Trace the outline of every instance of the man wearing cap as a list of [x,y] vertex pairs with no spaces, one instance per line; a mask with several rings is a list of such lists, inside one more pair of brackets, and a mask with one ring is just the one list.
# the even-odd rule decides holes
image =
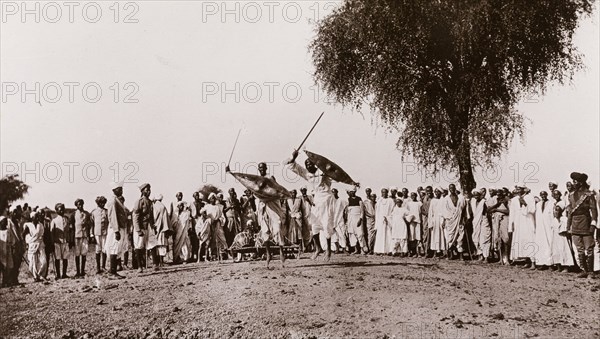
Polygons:
[[532,262],[526,264],[523,268],[528,268],[535,269],[535,255],[536,251],[535,240],[535,214],[536,206],[534,198],[530,194],[526,194],[527,188],[523,183],[516,185],[516,193],[511,201],[509,217],[509,223],[508,230],[513,234],[512,238],[511,253],[514,259],[523,258],[527,258]]
[[98,206],[94,209],[93,209],[90,215],[91,221],[93,225],[92,230],[92,235],[96,240],[95,254],[96,258],[97,275],[101,273],[105,270],[106,265],[107,255],[104,249],[108,227],[108,217],[107,210],[105,207],[107,200],[104,196],[98,196],[95,201]]
[[83,209],[84,205],[84,201],[81,199],[77,199],[74,203],[76,210],[71,216],[71,223],[74,227],[73,237],[75,262],[76,264],[76,273],[75,277],[77,278],[85,276],[85,269],[86,257],[88,250],[88,241],[91,222],[89,213]]
[[120,183],[111,183],[110,187],[114,195],[107,204],[107,210],[108,226],[105,245],[104,249],[109,258],[109,277],[112,278],[122,279],[123,277],[117,273],[117,265],[118,257],[125,252],[127,248],[128,236],[127,226],[128,224],[128,213],[120,198],[122,197],[123,191],[123,184],[119,182]]
[[[52,221],[50,227],[54,244],[55,266],[56,279],[67,278],[67,273],[69,250],[69,242],[71,231],[71,226],[68,219],[64,214],[65,210],[65,206],[61,203],[57,203],[55,206],[55,211],[57,215]],[[62,276],[60,268],[61,260],[62,262]]]
[[157,231],[154,222],[154,217],[152,201],[149,198],[151,191],[151,186],[149,183],[145,183],[140,186],[141,196],[135,203],[132,212],[132,219],[134,230],[133,234],[134,250],[134,258],[137,262],[138,268],[138,272],[142,273],[145,266],[145,255],[148,238],[148,233],[150,230]]
[[572,241],[576,249],[580,268],[584,271],[578,277],[585,278],[590,274],[594,278],[594,249],[595,245],[594,234],[598,225],[598,213],[596,200],[587,183],[588,176],[584,173],[573,172],[570,176],[572,180],[573,191],[569,194],[568,207],[569,211],[567,219],[567,231],[572,237]]
[[558,189],[558,184],[554,181],[550,181],[548,184],[549,192],[551,195],[554,190]]

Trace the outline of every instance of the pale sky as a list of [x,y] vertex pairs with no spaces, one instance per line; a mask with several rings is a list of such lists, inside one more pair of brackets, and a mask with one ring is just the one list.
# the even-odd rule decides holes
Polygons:
[[[168,204],[177,191],[184,191],[184,200],[190,200],[192,192],[205,183],[213,183],[224,190],[242,187],[223,171],[239,128],[243,130],[231,166],[256,174],[256,162],[270,162],[270,171],[287,189],[298,188],[304,184],[292,175],[286,177],[282,162],[302,140],[320,113],[326,113],[306,143],[305,148],[333,159],[364,187],[398,186],[413,189],[420,185],[447,184],[454,176],[445,174],[438,183],[417,173],[412,164],[402,163],[395,147],[397,135],[375,125],[369,112],[360,113],[328,103],[323,93],[313,86],[311,61],[307,48],[314,34],[312,20],[324,16],[335,2],[302,1],[298,2],[238,2],[187,1],[137,1],[127,8],[121,2],[118,14],[112,2],[97,1],[102,13],[95,19],[97,7],[89,5],[82,15],[83,4],[74,8],[70,19],[68,7],[59,2],[61,17],[56,17],[57,9],[41,1],[38,24],[34,13],[23,17],[19,2],[3,2],[0,32],[0,78],[2,85],[0,116],[0,158],[2,175],[18,172],[32,187],[26,199],[31,205],[50,206],[62,201],[72,208],[75,198],[83,198],[91,211],[97,195],[111,196],[108,184],[117,170],[122,178],[129,174],[129,181],[151,182],[153,193],[163,193]],[[548,180],[557,180],[562,190],[570,172],[576,170],[589,174],[593,187],[599,183],[599,83],[598,14],[596,10],[595,17],[584,21],[576,33],[575,40],[587,69],[576,75],[573,84],[552,87],[545,97],[534,97],[518,107],[531,121],[524,144],[516,143],[499,165],[502,173],[487,172],[488,183],[479,169],[476,173],[478,184],[484,186],[514,185],[517,181],[527,181],[536,192],[546,188]],[[124,188],[129,207],[140,194],[136,183],[127,183]],[[94,85],[102,90],[102,96],[94,103],[95,92]],[[124,103],[128,94],[138,102]],[[84,97],[81,89],[87,85],[88,95]],[[70,103],[69,88],[75,90]]]

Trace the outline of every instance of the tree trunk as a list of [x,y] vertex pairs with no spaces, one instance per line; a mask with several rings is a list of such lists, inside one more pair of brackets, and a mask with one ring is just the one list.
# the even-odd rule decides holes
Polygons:
[[476,183],[473,175],[473,171],[471,159],[471,148],[468,133],[462,133],[462,139],[459,147],[456,153],[456,156],[459,167],[459,179],[461,188],[463,193],[469,192],[476,187]]

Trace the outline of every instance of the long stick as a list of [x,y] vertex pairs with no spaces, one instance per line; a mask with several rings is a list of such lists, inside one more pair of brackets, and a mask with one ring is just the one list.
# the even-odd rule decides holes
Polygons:
[[228,167],[230,163],[235,149],[241,132],[241,128],[240,128],[237,135],[234,145],[229,158],[228,163]]
[[296,150],[300,150],[303,145],[316,126],[324,114],[324,112],[323,111],[312,127],[306,136],[303,140],[300,145]]

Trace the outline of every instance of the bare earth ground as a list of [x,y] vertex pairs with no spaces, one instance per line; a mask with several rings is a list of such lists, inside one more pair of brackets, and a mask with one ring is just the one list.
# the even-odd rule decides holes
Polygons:
[[[128,279],[115,281],[93,274],[94,264],[92,254],[86,279],[52,281],[46,284],[35,283],[23,273],[21,280],[25,286],[0,289],[0,336],[37,337],[121,337],[154,338],[168,337],[233,338],[279,337],[292,338],[338,337],[373,338],[397,337],[408,338],[469,338],[473,337],[520,338],[600,338],[600,280],[578,279],[573,274],[526,270],[515,267],[437,259],[429,259],[334,255],[331,262],[313,261],[307,258],[287,260],[285,269],[279,268],[277,260],[273,262],[274,269],[266,270],[264,261],[190,264],[168,267],[157,273],[148,271],[141,275],[132,270],[122,272]],[[75,265],[70,261],[70,276]]]

